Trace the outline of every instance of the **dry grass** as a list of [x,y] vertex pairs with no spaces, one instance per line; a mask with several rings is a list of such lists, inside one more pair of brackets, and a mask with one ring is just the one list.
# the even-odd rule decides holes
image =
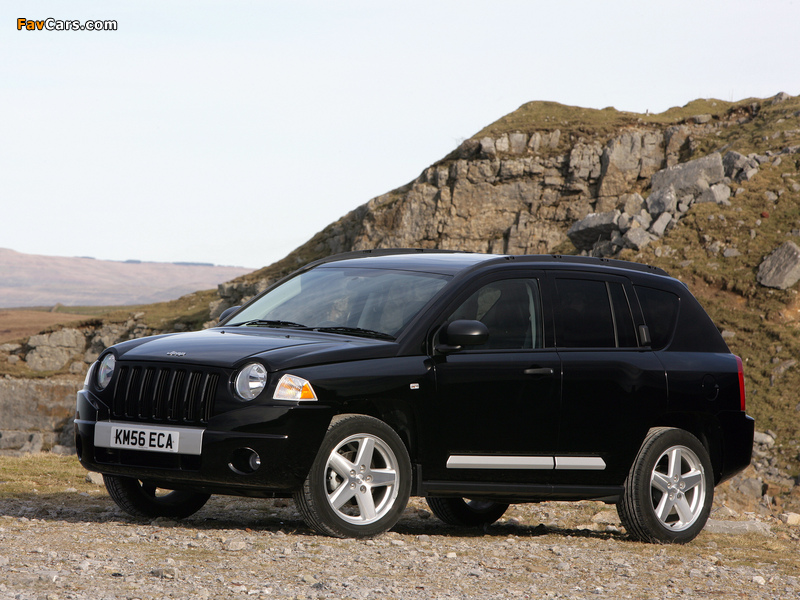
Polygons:
[[97,314],[78,314],[66,312],[53,312],[49,310],[13,309],[1,309],[0,314],[0,344],[29,337],[57,325],[70,325],[77,324],[97,316]]

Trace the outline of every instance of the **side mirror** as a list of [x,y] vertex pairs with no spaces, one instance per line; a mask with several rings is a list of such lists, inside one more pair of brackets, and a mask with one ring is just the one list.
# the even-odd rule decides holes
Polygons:
[[217,323],[221,323],[231,316],[241,308],[241,306],[230,307],[222,312]]
[[485,324],[479,321],[471,320],[457,320],[448,324],[441,333],[440,337],[444,343],[437,344],[436,350],[443,353],[455,352],[460,350],[464,347],[484,345],[488,340],[489,336],[489,331]]

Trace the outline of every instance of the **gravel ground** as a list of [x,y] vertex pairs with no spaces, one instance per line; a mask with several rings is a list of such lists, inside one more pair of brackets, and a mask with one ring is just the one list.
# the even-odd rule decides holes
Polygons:
[[137,521],[120,512],[99,485],[66,488],[63,493],[0,499],[0,600],[220,598],[352,598],[356,599],[475,598],[800,598],[800,548],[796,528],[783,527],[753,513],[730,523],[756,524],[755,533],[727,534],[705,532],[686,546],[656,546],[629,541],[620,527],[615,508],[594,502],[516,505],[496,524],[481,530],[464,530],[443,525],[427,511],[423,500],[413,499],[394,531],[372,540],[341,540],[314,535],[303,525],[291,501],[215,497],[196,515],[179,523],[167,520]]

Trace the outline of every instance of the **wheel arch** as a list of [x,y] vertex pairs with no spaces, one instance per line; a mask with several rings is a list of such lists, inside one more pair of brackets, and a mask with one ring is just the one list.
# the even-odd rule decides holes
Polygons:
[[656,427],[671,427],[684,430],[695,436],[705,448],[708,453],[713,468],[714,484],[716,485],[721,480],[724,461],[721,432],[719,424],[712,416],[695,413],[683,412],[667,413],[653,425]]
[[332,421],[337,420],[347,415],[354,414],[370,416],[382,421],[392,428],[402,440],[409,454],[412,464],[415,462],[417,454],[417,436],[415,432],[415,427],[413,414],[409,407],[403,407],[393,403],[388,403],[365,398],[350,401],[342,405]]

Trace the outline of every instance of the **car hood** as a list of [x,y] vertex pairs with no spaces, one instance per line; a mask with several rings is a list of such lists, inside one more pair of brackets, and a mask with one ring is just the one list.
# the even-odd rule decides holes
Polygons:
[[202,331],[158,336],[133,340],[115,346],[118,358],[122,360],[186,364],[233,368],[247,359],[259,358],[272,371],[292,366],[303,366],[341,360],[354,360],[364,357],[376,358],[394,355],[397,350],[397,343],[380,340],[317,332],[282,329],[236,327],[232,328],[216,328]]

